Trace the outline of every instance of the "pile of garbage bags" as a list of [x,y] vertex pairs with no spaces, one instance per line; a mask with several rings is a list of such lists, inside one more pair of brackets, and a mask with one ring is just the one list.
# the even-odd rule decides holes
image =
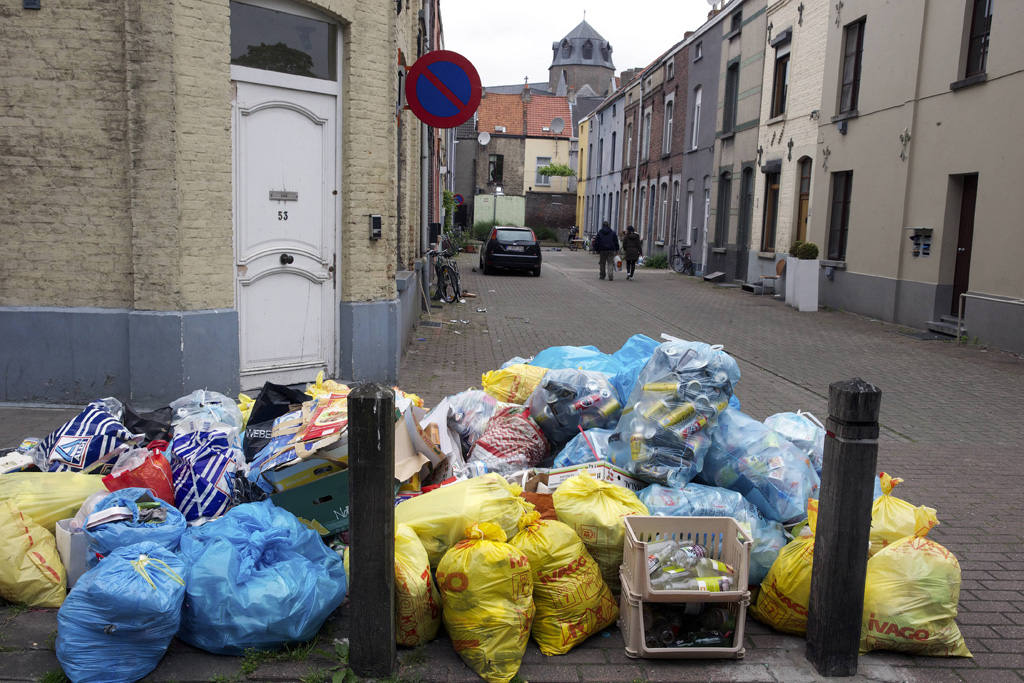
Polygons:
[[[531,636],[546,655],[562,655],[617,621],[626,516],[732,517],[752,537],[748,583],[762,585],[750,613],[782,632],[804,633],[826,432],[816,417],[801,411],[778,413],[760,422],[743,413],[735,390],[742,376],[737,362],[720,346],[669,338],[661,343],[639,334],[609,355],[594,347],[555,346],[482,375],[480,385],[445,398],[429,411],[415,395],[396,390],[395,624],[397,644],[414,647],[433,640],[443,624],[464,662],[490,683],[514,678]],[[60,608],[57,655],[73,681],[135,681],[154,669],[174,636],[215,654],[234,654],[310,640],[347,596],[348,562],[347,506],[326,516],[302,499],[324,500],[317,486],[347,470],[349,387],[320,377],[303,391],[267,383],[255,398],[198,390],[154,412],[141,412],[112,398],[93,401],[74,419],[44,438],[27,438],[21,449],[0,459],[0,539],[13,561],[0,569],[0,596],[33,606]],[[969,656],[954,620],[960,581],[955,557],[926,537],[937,521],[934,510],[892,496],[900,481],[883,473],[876,485],[862,648]],[[66,558],[57,549],[54,534],[82,534],[85,557]]]

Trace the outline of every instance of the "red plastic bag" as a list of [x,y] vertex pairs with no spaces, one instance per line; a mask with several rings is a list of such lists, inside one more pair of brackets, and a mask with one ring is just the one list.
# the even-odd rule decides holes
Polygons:
[[173,481],[170,464],[161,453],[145,449],[134,449],[120,456],[111,474],[104,476],[102,482],[110,492],[126,488],[137,487],[150,489],[154,495],[175,507]]

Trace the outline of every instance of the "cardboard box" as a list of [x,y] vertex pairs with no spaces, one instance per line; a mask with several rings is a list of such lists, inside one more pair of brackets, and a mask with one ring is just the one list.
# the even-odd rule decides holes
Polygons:
[[83,531],[72,533],[70,529],[71,518],[57,521],[55,531],[56,545],[60,559],[66,570],[67,576],[67,589],[70,590],[81,576],[88,570],[87,561],[88,545],[87,540]]
[[349,475],[347,467],[337,462],[313,459],[266,474],[279,476],[279,481],[293,483],[291,487],[271,495],[271,500],[278,506],[293,513],[305,524],[324,536],[347,530],[349,526]]
[[548,491],[552,491],[571,477],[579,474],[582,470],[586,470],[596,479],[617,485],[637,492],[645,488],[648,484],[634,477],[624,470],[610,463],[603,461],[598,461],[562,468],[556,468],[545,471],[537,472],[526,484],[524,490],[530,492],[537,492],[539,483],[546,486]]

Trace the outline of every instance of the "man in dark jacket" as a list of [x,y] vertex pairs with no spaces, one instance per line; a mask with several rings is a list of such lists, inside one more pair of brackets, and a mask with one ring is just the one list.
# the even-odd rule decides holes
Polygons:
[[604,221],[601,228],[595,237],[594,248],[599,254],[600,262],[600,279],[605,279],[606,271],[606,263],[608,268],[608,281],[613,280],[615,269],[614,258],[619,249],[619,243],[618,238],[614,231],[611,229],[608,221]]

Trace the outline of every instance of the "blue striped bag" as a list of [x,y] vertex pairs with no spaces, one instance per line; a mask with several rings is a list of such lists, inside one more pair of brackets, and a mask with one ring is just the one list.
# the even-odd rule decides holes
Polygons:
[[79,415],[48,436],[35,447],[45,463],[44,471],[57,472],[67,471],[78,472],[87,469],[118,446],[132,442],[138,442],[142,437],[131,433],[120,421],[112,410],[120,414],[120,403],[113,398],[90,402]]
[[235,477],[241,452],[231,444],[229,435],[215,426],[219,423],[201,422],[192,422],[193,430],[175,435],[171,445],[172,459],[172,472],[175,494],[175,504],[189,522],[202,518],[215,518],[224,514],[232,504],[235,491]]

